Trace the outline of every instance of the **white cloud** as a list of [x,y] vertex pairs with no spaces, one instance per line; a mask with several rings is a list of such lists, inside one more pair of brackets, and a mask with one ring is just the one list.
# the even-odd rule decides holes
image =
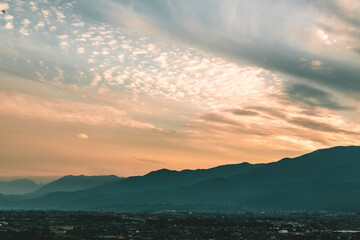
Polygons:
[[61,43],[59,44],[62,49],[66,49],[69,45],[67,41],[61,41],[63,42],[59,42]]
[[162,68],[167,68],[168,64],[167,59],[167,55],[169,54],[165,53],[161,53],[159,57],[155,58],[154,61],[159,63]]
[[120,45],[123,49],[130,50],[132,50],[134,48],[126,43],[124,43]]
[[60,81],[64,79],[64,71],[58,67],[55,67],[55,68],[58,72],[58,76],[53,77],[53,80],[58,83],[62,82]]
[[56,9],[55,7],[51,7],[51,8],[55,13],[57,17],[57,21],[61,23],[65,23],[65,20],[64,19],[66,18],[64,14]]
[[80,54],[86,53],[85,52],[85,48],[81,47],[77,49],[77,53]]
[[146,51],[147,50],[137,48],[133,51],[132,52],[133,56],[142,55],[149,53]]
[[83,22],[74,22],[76,23],[72,23],[71,25],[77,27],[84,27],[85,23]]
[[6,3],[0,3],[0,10],[5,10],[9,8],[9,5]]
[[115,45],[116,43],[117,45],[117,41],[113,39],[114,40],[109,41],[107,44],[111,46]]
[[323,29],[319,29],[318,31],[317,29],[317,36],[324,45],[332,45],[334,41],[332,41],[330,40],[328,35],[327,35]]
[[95,77],[91,83],[91,87],[96,87],[98,84],[102,79],[102,77],[98,74],[96,74]]
[[30,1],[29,5],[30,3],[30,9],[33,11],[37,11],[38,9],[38,8],[35,2],[31,1]]
[[7,22],[5,26],[5,29],[13,29],[13,24],[11,22]]
[[118,59],[120,62],[124,62],[124,59],[125,55],[123,54],[119,55],[118,54]]
[[23,28],[22,27],[19,31],[20,34],[24,36],[29,36],[29,33],[27,29]]
[[311,60],[311,69],[316,70],[321,70],[323,67],[323,63],[321,61],[317,60],[313,60],[312,62]]
[[31,22],[29,19],[25,18],[22,22],[23,25],[27,26],[32,23]]
[[45,25],[43,21],[39,21],[37,25],[35,27],[36,30],[40,29],[38,28],[43,28]]
[[149,52],[155,52],[156,50],[156,46],[153,44],[148,44],[147,49]]
[[48,18],[50,15],[50,11],[42,9],[41,11],[45,19],[49,19]]
[[83,139],[89,139],[89,138],[86,134],[82,133],[81,133],[77,135],[78,138]]
[[65,35],[67,34],[63,35],[59,35],[58,38],[63,40],[68,39],[69,35]]
[[109,53],[108,49],[105,48],[103,49],[101,54],[104,55],[109,55]]
[[10,21],[14,19],[14,17],[12,15],[8,14],[6,14],[4,18],[5,20]]

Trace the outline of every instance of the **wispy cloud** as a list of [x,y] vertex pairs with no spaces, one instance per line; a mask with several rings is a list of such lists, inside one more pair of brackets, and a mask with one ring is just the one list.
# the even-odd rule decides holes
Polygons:
[[134,159],[141,162],[155,164],[164,164],[164,162],[159,160],[149,158],[139,157],[135,157]]
[[153,125],[137,121],[130,118],[126,112],[109,106],[105,106],[59,99],[45,99],[40,97],[16,93],[0,92],[0,100],[1,104],[0,109],[0,113],[18,116],[23,118],[38,119],[42,119],[51,121],[70,122],[74,122],[92,125],[124,126],[138,128],[151,129],[155,128]]

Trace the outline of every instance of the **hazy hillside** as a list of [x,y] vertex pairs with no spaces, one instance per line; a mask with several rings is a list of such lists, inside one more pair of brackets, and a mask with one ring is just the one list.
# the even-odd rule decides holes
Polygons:
[[56,192],[70,192],[87,189],[107,183],[116,181],[122,179],[114,175],[104,176],[87,176],[79,175],[81,176],[76,176],[68,175],[70,176],[65,176],[61,178],[51,182],[41,187],[28,195],[33,196],[40,196],[45,195],[49,193]]
[[18,180],[8,181],[0,181],[0,192],[1,194],[10,195],[18,195],[28,193],[33,191],[39,188],[42,185],[39,185],[32,181],[28,179],[16,179]]

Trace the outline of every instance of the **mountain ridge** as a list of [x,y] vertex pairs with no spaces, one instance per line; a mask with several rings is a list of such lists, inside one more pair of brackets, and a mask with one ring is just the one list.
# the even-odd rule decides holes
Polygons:
[[360,192],[360,146],[355,146],[339,147],[321,149],[293,158],[284,158],[276,162],[264,164],[254,164],[244,163],[220,166],[208,169],[186,170],[178,171],[163,169],[151,172],[145,175],[125,178],[87,189],[71,192],[57,192],[48,194],[38,198],[14,201],[9,200],[1,206],[24,209],[94,210],[104,208],[123,211],[130,210],[176,210],[183,209],[205,211],[211,211],[215,209],[222,211],[243,211],[247,209],[264,210],[305,211],[360,211]]

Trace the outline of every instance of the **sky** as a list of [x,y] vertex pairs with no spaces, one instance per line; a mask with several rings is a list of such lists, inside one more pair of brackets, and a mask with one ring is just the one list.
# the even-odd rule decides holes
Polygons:
[[0,177],[51,177],[71,174],[98,175],[114,174],[120,176],[141,175],[153,170],[164,168],[177,170],[203,168],[243,162],[264,163],[297,156],[317,149],[341,145],[360,145],[360,111],[358,105],[360,98],[360,2],[356,0],[226,0],[121,0],[36,0],[0,0],[0,9],[6,11],[0,18]]

